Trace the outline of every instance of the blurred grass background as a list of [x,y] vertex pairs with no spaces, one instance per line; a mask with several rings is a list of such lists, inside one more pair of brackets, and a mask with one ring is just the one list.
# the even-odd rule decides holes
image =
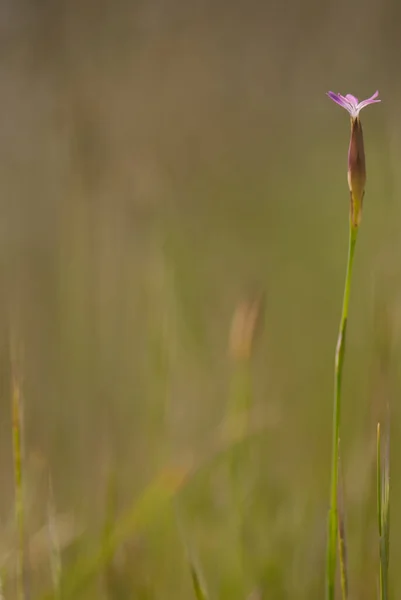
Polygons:
[[[400,232],[401,141],[398,6],[394,0],[361,2],[271,1],[93,0],[1,0],[0,98],[1,390],[0,514],[2,553],[6,558],[14,543],[9,325],[16,327],[22,355],[25,441],[26,527],[31,538],[48,523],[49,476],[55,511],[67,516],[67,539],[75,538],[62,555],[63,565],[71,565],[86,545],[100,540],[104,530],[162,473],[198,465],[181,490],[123,543],[105,572],[97,573],[80,593],[86,598],[192,598],[193,594],[186,552],[199,564],[211,598],[322,598],[329,480],[333,363],[346,257],[348,201],[346,178],[348,118],[324,96],[329,89],[366,98],[379,88],[383,103],[363,113],[368,174],[362,229],[357,248],[345,372],[342,448],[349,548],[351,597],[376,598],[378,550],[374,504],[374,459],[376,420],[386,402],[392,401],[392,454],[400,453],[398,396],[401,388],[398,341],[401,303]],[[252,397],[251,422],[241,471],[243,540],[236,536],[236,507],[227,473],[229,449],[218,449],[237,366],[228,349],[231,323],[236,308],[249,294],[264,295],[263,320],[248,367]],[[399,463],[392,459],[392,566],[400,558]],[[32,567],[31,587],[37,594],[51,584],[47,552]],[[389,577],[394,596],[401,587],[400,574],[393,567]],[[14,598],[14,584],[8,583],[4,597]]]

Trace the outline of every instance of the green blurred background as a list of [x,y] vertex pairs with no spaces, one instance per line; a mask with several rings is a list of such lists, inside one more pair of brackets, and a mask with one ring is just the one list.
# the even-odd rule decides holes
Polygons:
[[[324,96],[328,89],[367,98],[378,88],[383,102],[363,112],[368,175],[363,221],[357,248],[345,372],[342,440],[351,598],[376,598],[378,551],[374,505],[374,451],[376,422],[388,400],[392,405],[392,482],[391,581],[394,597],[401,592],[401,578],[396,568],[400,549],[399,428],[401,266],[400,262],[401,102],[399,7],[395,0],[361,2],[177,0],[1,0],[0,94],[1,392],[0,513],[4,556],[13,545],[13,481],[10,404],[10,330],[16,331],[22,355],[28,532],[33,537],[48,522],[49,474],[52,482],[55,510],[77,523],[62,558],[66,568],[122,514],[160,473],[193,468],[181,491],[151,514],[144,527],[129,534],[106,569],[99,569],[81,593],[84,598],[186,599],[193,597],[185,545],[199,566],[211,598],[323,598],[326,520],[328,506],[333,366],[347,248],[348,199],[346,165],[349,130],[348,116]],[[232,450],[218,445],[239,368],[229,351],[229,334],[234,311],[248,294],[264,294],[264,319],[247,366],[252,384],[251,427],[241,468],[243,540],[238,541],[236,519],[238,511],[227,476],[227,457]],[[31,563],[34,593],[51,585],[47,552]],[[5,598],[15,597],[11,581]],[[110,509],[110,487],[116,500]]]

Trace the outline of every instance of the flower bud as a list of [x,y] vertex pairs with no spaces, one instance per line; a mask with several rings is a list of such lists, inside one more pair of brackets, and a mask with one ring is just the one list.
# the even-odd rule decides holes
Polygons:
[[350,213],[351,223],[354,228],[358,227],[361,220],[363,199],[365,190],[366,178],[366,168],[364,146],[362,125],[358,115],[357,117],[351,117],[351,135],[348,156],[348,182],[350,193]]

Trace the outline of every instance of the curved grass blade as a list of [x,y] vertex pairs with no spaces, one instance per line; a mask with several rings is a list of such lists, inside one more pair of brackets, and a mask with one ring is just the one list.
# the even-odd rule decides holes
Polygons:
[[[61,582],[61,593],[63,598],[76,598],[84,591],[86,586],[102,571],[112,558],[118,548],[130,537],[147,526],[151,521],[171,500],[180,488],[184,480],[185,473],[174,471],[162,473],[153,483],[148,486],[139,498],[134,501],[130,509],[117,522],[111,530],[105,540],[94,549],[92,553],[84,557],[69,569],[63,571]],[[42,596],[42,600],[54,600],[54,593],[50,592]]]
[[208,597],[201,582],[200,576],[194,563],[190,562],[190,570],[195,596],[197,600],[208,600]]
[[194,592],[196,600],[208,600],[208,596],[205,587],[202,583],[202,579],[191,551],[190,550],[188,542],[180,512],[178,503],[175,501],[175,512],[178,528],[183,545],[185,549],[186,559],[188,563]]

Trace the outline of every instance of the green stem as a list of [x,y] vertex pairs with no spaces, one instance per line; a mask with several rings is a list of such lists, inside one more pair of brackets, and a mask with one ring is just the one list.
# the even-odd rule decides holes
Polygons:
[[342,468],[341,457],[340,450],[339,452],[339,471],[338,494],[338,545],[340,568],[340,580],[341,584],[342,600],[347,600],[348,596],[348,582],[347,559],[347,550],[346,537],[345,520],[344,497],[344,492]]
[[333,412],[333,427],[331,477],[330,510],[329,517],[329,527],[327,549],[327,600],[334,600],[335,596],[336,562],[337,556],[338,514],[338,474],[339,452],[339,440],[341,409],[341,389],[343,366],[345,352],[347,323],[351,283],[355,249],[358,228],[353,226],[350,221],[349,230],[349,245],[342,311],[335,357],[334,397]]

